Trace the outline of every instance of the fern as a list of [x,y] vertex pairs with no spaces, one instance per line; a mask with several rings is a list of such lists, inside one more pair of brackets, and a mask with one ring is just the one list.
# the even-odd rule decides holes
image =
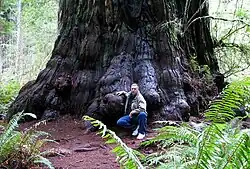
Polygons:
[[21,139],[21,133],[13,130],[18,126],[18,121],[24,116],[21,111],[21,113],[17,113],[10,121],[3,133],[3,134],[0,135],[0,146],[1,144],[0,151],[0,163],[2,163],[8,155],[9,154],[15,150],[17,148],[18,144],[15,143],[19,143]]
[[[196,160],[196,168],[239,168],[243,166],[248,164],[248,167],[250,167],[249,164],[249,136],[246,132],[242,133],[238,128],[240,127],[232,128],[232,126],[226,127],[226,124],[221,127],[218,126],[218,124],[213,124],[208,127],[207,131],[204,132],[204,137],[201,138],[201,144],[198,145],[198,148]],[[236,164],[236,166],[232,166]]]
[[[244,166],[248,165],[249,168],[250,166],[250,155],[249,151],[250,143],[249,135],[246,133],[241,133],[237,138],[236,136],[235,140],[229,142],[230,144],[231,145],[226,145],[232,147],[225,153],[225,157],[223,158],[221,158],[220,167],[221,168],[223,169],[228,167],[229,168],[241,168],[238,166]],[[217,166],[219,167],[218,164]]]
[[[195,168],[219,168],[239,168],[245,166],[250,167],[249,164],[249,135],[248,130],[243,132],[240,130],[239,125],[235,127],[229,123],[221,124],[213,123],[205,128],[202,132],[192,131],[189,126],[185,125],[178,127],[173,127],[169,126],[161,128],[158,135],[154,138],[150,140],[143,142],[142,145],[160,144],[159,149],[160,152],[154,153],[146,157],[145,163],[152,168],[188,168],[186,169]],[[183,131],[187,131],[186,133]]]
[[21,140],[21,133],[19,132],[12,132],[12,134],[8,137],[7,138],[0,147],[0,164],[6,160],[9,156],[9,155],[17,150],[18,144]]
[[38,155],[34,156],[31,156],[33,157],[29,159],[29,161],[33,161],[35,165],[36,164],[42,164],[46,165],[49,169],[54,169],[54,168],[52,164],[48,159],[43,157],[44,156]]
[[[45,122],[40,122],[36,124],[32,127],[25,131],[24,132],[15,130],[18,126],[18,121],[23,117],[28,115],[29,116],[33,116],[31,117],[35,118],[37,117],[33,114],[29,113],[24,113],[20,112],[22,113],[17,113],[10,121],[8,125],[6,127],[2,126],[6,129],[4,131],[0,136],[0,144],[1,142],[0,151],[0,168],[3,166],[8,166],[6,165],[11,164],[11,161],[16,161],[16,165],[15,168],[20,166],[29,168],[35,166],[33,165],[37,165],[37,163],[45,165],[50,168],[53,168],[52,164],[50,163],[48,159],[42,157],[43,153],[44,152],[40,152],[40,148],[46,143],[49,141],[54,141],[46,138],[50,135],[48,133],[41,131],[36,131],[35,128],[40,124]],[[12,167],[14,166],[9,166]]]
[[141,162],[139,158],[142,158],[143,160],[144,156],[140,153],[130,148],[112,131],[108,129],[107,128],[103,123],[88,116],[83,116],[83,119],[87,121],[89,121],[95,126],[99,126],[99,130],[102,130],[97,134],[101,134],[103,138],[107,139],[106,143],[114,143],[118,145],[113,149],[113,152],[117,155],[117,160],[121,165],[122,166],[129,169],[132,168],[136,168],[143,169],[144,167]]
[[[27,114],[23,115],[22,113],[21,111],[21,113],[17,113],[10,121],[7,127],[4,131],[5,132],[1,135],[0,140],[0,145],[3,145],[6,141],[10,135],[11,135],[14,130],[18,125],[18,121],[24,116]],[[0,151],[1,153],[1,149]]]
[[[216,146],[218,139],[220,139],[222,136],[221,131],[218,129],[221,127],[211,124],[213,125],[208,126],[201,134],[199,137],[199,140],[196,146],[197,151],[196,160],[196,167],[194,168],[201,168],[199,167],[206,168],[209,166],[214,164],[212,158],[215,157],[219,157],[215,155]],[[224,127],[224,125],[221,126]]]
[[183,123],[181,127],[168,126],[158,129],[159,133],[156,137],[150,140],[146,141],[141,144],[143,146],[147,146],[152,144],[156,144],[156,143],[163,148],[166,147],[170,146],[172,144],[177,141],[178,142],[184,143],[192,145],[195,145],[197,141],[197,137],[199,133],[199,132],[193,129],[189,126],[184,123]]
[[196,153],[194,148],[186,145],[176,144],[175,145],[163,151],[151,154],[146,157],[146,161],[145,161],[147,165],[152,167],[157,166],[160,168],[164,166],[168,168],[174,168],[178,167],[178,168],[184,163],[194,159]]
[[141,146],[148,146],[154,144],[158,145],[160,152],[154,153],[146,157],[146,159],[145,163],[151,168],[156,168],[154,167],[161,168],[184,168],[184,166],[190,166],[189,162],[195,160],[196,150],[196,144],[197,144],[200,133],[200,132],[193,129],[188,125],[184,122],[182,125],[178,127],[172,126],[166,126],[159,129],[158,130],[159,134],[154,138],[150,140],[145,141],[141,143]]
[[[211,167],[218,168],[225,168],[229,167],[237,168],[236,166],[243,166],[246,164],[250,164],[246,157],[247,157],[245,149],[243,149],[244,147],[249,149],[249,135],[245,134],[241,137],[239,126],[233,128],[230,123],[226,123],[226,121],[233,119],[235,115],[233,109],[236,108],[236,109],[243,105],[243,106],[250,101],[249,99],[250,89],[250,79],[247,78],[241,81],[234,82],[228,86],[221,94],[221,98],[213,102],[210,106],[205,115],[208,120],[212,121],[212,123],[207,129],[204,133],[200,140],[200,144],[198,144],[198,153],[196,165],[196,168],[202,167],[203,168]],[[221,125],[217,124],[219,123],[224,123]],[[237,164],[235,167],[233,164]]]
[[232,109],[237,109],[241,106],[245,106],[246,104],[250,102],[250,78],[247,78],[241,81],[233,82],[225,88],[221,94],[221,98],[216,100],[212,102],[209,108],[206,112],[205,115],[206,119],[217,123],[224,123],[224,122],[232,119],[235,117],[235,113]]

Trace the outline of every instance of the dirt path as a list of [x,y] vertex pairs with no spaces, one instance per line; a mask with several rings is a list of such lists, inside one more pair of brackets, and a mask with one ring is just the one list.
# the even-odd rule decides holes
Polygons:
[[[64,116],[55,121],[48,122],[45,124],[39,125],[37,129],[43,131],[50,133],[52,137],[57,143],[51,143],[45,146],[43,150],[55,150],[56,152],[60,152],[63,156],[54,155],[53,157],[48,157],[53,164],[56,169],[120,169],[119,164],[115,161],[116,157],[111,151],[112,149],[111,145],[105,144],[103,139],[95,133],[90,133],[86,134],[82,128],[82,124],[80,120],[73,119],[71,116]],[[140,141],[135,139],[130,136],[126,135],[122,140],[130,147],[135,149],[138,148]],[[36,122],[21,124],[22,129],[29,127]],[[147,139],[154,136],[156,133],[152,132],[147,134]],[[191,120],[196,122],[200,118],[192,118]],[[143,153],[148,153],[152,152],[152,150],[147,150]],[[250,126],[250,122],[246,122]],[[119,129],[119,136],[121,133]]]
[[[85,134],[83,129],[81,129],[81,125],[80,120],[75,120],[68,116],[65,116],[55,121],[45,123],[41,125],[36,129],[50,133],[52,136],[52,138],[59,144],[53,143],[48,144],[44,149],[48,150],[50,149],[54,150],[59,151],[64,154],[64,156],[60,156],[48,157],[53,164],[55,168],[62,169],[119,169],[119,164],[115,160],[115,155],[111,151],[111,146],[105,144],[103,139],[98,136],[94,133]],[[31,123],[22,124],[21,128],[25,128],[35,123],[33,122]]]
[[[60,169],[119,169],[119,164],[114,160],[116,159],[115,155],[111,152],[112,148],[111,145],[105,144],[103,139],[95,133],[91,133],[85,134],[83,129],[81,128],[81,124],[80,120],[75,120],[69,116],[65,116],[55,121],[48,122],[45,124],[39,125],[37,129],[43,131],[50,133],[52,135],[52,139],[56,141],[58,144],[54,143],[50,143],[43,149],[48,150],[52,149],[54,151],[64,154],[64,156],[59,156],[49,157],[55,168]],[[131,148],[136,148],[140,142],[134,138],[127,137],[123,139]],[[36,122],[21,124],[21,126],[23,129],[30,126]]]

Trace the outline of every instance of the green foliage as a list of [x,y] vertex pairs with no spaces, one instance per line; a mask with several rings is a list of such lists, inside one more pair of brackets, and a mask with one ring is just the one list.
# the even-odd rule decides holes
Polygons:
[[[33,80],[37,75],[45,66],[47,62],[50,57],[57,34],[57,23],[58,1],[54,0],[49,1],[47,0],[22,0],[21,7],[21,11],[18,12],[18,0],[13,1],[15,6],[11,7],[8,2],[13,0],[6,0],[6,5],[8,5],[8,8],[13,8],[15,12],[13,14],[14,22],[10,22],[15,26],[10,28],[8,35],[0,35],[0,53],[1,57],[0,70],[0,81],[7,81],[11,78],[16,80],[23,84],[30,80]],[[1,31],[1,16],[0,18],[0,33]],[[20,20],[20,24],[16,21]]]
[[24,57],[22,58],[29,58],[25,60],[21,60],[21,65],[20,69],[22,70],[22,75],[23,81],[34,78],[45,66],[47,62],[50,57],[56,37],[57,25],[57,20],[58,4],[57,0],[50,0],[52,1],[45,0],[41,0],[35,1],[25,0],[24,2],[23,0],[22,19],[21,27],[23,31],[22,35],[26,40],[22,42],[24,47],[21,53]]
[[16,81],[11,81],[7,83],[1,83],[0,81],[0,113],[2,113],[6,112],[6,111],[10,104],[14,99],[18,93],[18,92],[20,89],[20,84]]
[[181,142],[190,145],[196,145],[197,139],[198,131],[197,131],[193,129],[189,126],[185,124],[183,124],[180,128],[172,126],[166,126],[159,129],[158,130],[159,134],[154,138],[145,142],[142,143],[143,146],[147,146],[153,144],[157,144],[158,146],[158,148],[165,148],[170,146],[175,142]]
[[248,11],[247,10],[243,8],[239,8],[238,11],[237,9],[235,15],[240,18],[243,19],[249,19]]
[[191,56],[189,60],[189,63],[191,68],[193,72],[199,72],[199,63],[197,62],[197,58],[195,56]]
[[[196,162],[195,167],[198,168],[245,168],[243,167],[250,168],[249,158],[250,160],[250,154],[248,153],[250,144],[249,135],[249,131],[240,131],[239,126],[234,126],[230,124],[221,124],[213,123],[203,131],[201,135],[198,145],[197,144],[198,152],[195,160]],[[241,162],[239,164],[239,158]]]
[[189,60],[189,64],[192,71],[193,72],[197,72],[195,73],[199,74],[200,77],[203,78],[208,81],[212,81],[213,79],[212,75],[211,74],[210,69],[208,65],[199,65],[199,63],[197,61],[197,57],[193,56],[191,56]]
[[27,113],[22,113],[22,112],[15,115],[10,121],[7,125],[0,126],[5,130],[1,133],[0,138],[0,168],[31,168],[38,165],[42,164],[47,166],[48,168],[52,169],[54,168],[49,160],[43,157],[44,152],[40,152],[40,148],[46,143],[52,140],[46,139],[49,135],[47,132],[37,131],[33,128],[40,124],[36,124],[30,128],[25,131],[17,131],[16,129],[18,126],[18,121],[22,119],[22,118],[26,116],[30,116],[36,118],[35,114]]
[[178,127],[170,126],[166,126],[159,129],[158,130],[159,134],[154,138],[150,140],[143,142],[142,142],[141,146],[157,145],[158,149],[158,152],[148,155],[145,162],[148,166],[152,168],[157,166],[159,168],[177,168],[186,163],[194,159],[195,155],[196,152],[194,148],[198,141],[198,137],[199,133],[200,132],[196,131],[189,126],[185,124],[181,125],[183,126]]
[[250,78],[246,78],[240,81],[234,82],[233,82],[223,90],[220,97],[214,101],[212,103],[209,108],[206,112],[205,115],[207,120],[210,120],[216,122],[225,122],[225,121],[233,119],[235,116],[234,108],[235,110],[241,106],[246,106],[250,101]]
[[101,134],[103,138],[107,139],[106,143],[112,144],[113,142],[114,144],[115,142],[116,146],[113,150],[117,157],[117,161],[119,162],[121,166],[127,169],[137,168],[142,169],[144,168],[141,162],[140,163],[140,158],[141,160],[145,157],[137,151],[133,150],[126,145],[114,132],[108,129],[107,128],[103,123],[88,116],[83,116],[83,120],[90,121],[93,125],[97,127],[98,125],[100,131],[99,134]]
[[215,40],[215,54],[217,57],[220,69],[220,70],[225,76],[229,81],[237,80],[245,75],[249,75],[250,61],[249,63],[250,47],[249,43],[250,41],[249,20],[250,16],[249,7],[249,1],[239,0],[232,0],[230,1],[212,1],[210,11],[210,15],[219,18],[224,18],[222,19],[215,19],[211,20],[212,26],[212,35]]
[[16,1],[14,0],[3,0],[5,1],[0,1],[0,35],[6,34],[12,32],[10,31],[14,28],[15,22],[15,13]]
[[241,131],[238,125],[237,127],[227,124],[223,124],[213,123],[206,127],[204,131],[200,132],[192,130],[189,126],[185,125],[178,127],[164,127],[163,126],[164,130],[160,129],[158,136],[152,140],[147,141],[141,144],[144,145],[142,146],[155,144],[168,145],[163,147],[158,146],[159,149],[157,153],[154,153],[146,157],[146,163],[152,168],[185,168],[190,169],[194,168],[198,169],[209,168],[214,168],[218,169],[223,168],[249,168],[250,166],[249,160],[250,158],[249,150],[250,146],[250,141],[249,130]]

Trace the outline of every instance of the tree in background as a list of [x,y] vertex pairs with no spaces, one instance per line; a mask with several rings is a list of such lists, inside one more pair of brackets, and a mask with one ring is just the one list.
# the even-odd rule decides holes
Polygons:
[[250,1],[238,0],[225,1],[209,0],[214,5],[210,7],[210,18],[212,18],[212,35],[215,40],[214,44],[216,57],[217,57],[221,73],[223,74],[228,81],[237,80],[249,74],[250,61],[249,63],[250,47],[249,45],[250,41],[250,25],[249,21],[250,15]]
[[58,8],[58,2],[55,0],[51,1],[43,0],[39,0],[35,1],[31,0],[5,0],[4,2],[2,1],[0,16],[0,27],[3,27],[0,31],[0,81],[6,83],[12,80],[17,81],[22,84],[34,78],[45,66],[53,47],[54,41],[56,37],[57,23],[56,15]]
[[[58,2],[55,0],[51,1],[43,0],[32,1],[34,0],[5,0],[0,2],[0,94],[0,114],[5,113],[10,104],[13,100],[20,89],[20,86],[30,80],[33,80],[36,75],[43,69],[51,54],[56,36],[57,24],[57,18],[56,14],[58,9]],[[43,11],[47,10],[47,12]]]

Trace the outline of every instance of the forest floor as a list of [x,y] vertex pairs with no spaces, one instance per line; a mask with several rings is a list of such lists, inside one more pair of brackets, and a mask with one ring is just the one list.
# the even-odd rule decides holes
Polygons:
[[[41,131],[45,131],[51,135],[51,139],[57,143],[49,143],[42,149],[46,151],[50,151],[48,158],[56,169],[120,169],[119,165],[116,161],[116,156],[112,153],[112,149],[115,145],[105,144],[105,139],[102,139],[100,135],[98,135],[94,132],[86,132],[83,126],[83,122],[79,119],[76,119],[68,115],[67,116],[63,116],[56,120],[48,122],[39,125],[35,130]],[[116,130],[117,135],[130,147],[134,149],[138,149],[141,141],[132,136],[128,131],[123,131],[117,128]],[[20,129],[24,129],[33,126],[38,122],[36,121],[21,124]],[[149,125],[149,132],[147,135],[146,139],[152,138],[156,134]],[[195,117],[191,117],[190,122],[199,123],[205,119]],[[140,149],[139,151],[143,151],[143,153],[149,154],[154,151],[149,147],[144,149]],[[245,128],[250,128],[250,119],[248,119],[243,126]]]
[[[58,143],[50,143],[45,146],[42,150],[50,150],[51,152],[48,158],[56,169],[116,169],[120,168],[115,156],[112,152],[112,145],[106,144],[104,140],[98,135],[94,132],[86,133],[83,127],[82,121],[73,118],[69,116],[64,116],[54,121],[48,122],[45,124],[40,124],[37,128],[37,130],[44,131],[51,134],[51,139],[55,140]],[[138,148],[140,141],[133,137],[124,131],[118,134],[123,134],[122,140],[131,148]],[[36,122],[30,122],[21,125],[22,129],[29,127]],[[153,133],[149,133],[146,138],[152,137]],[[57,155],[56,153],[59,153],[63,155]]]

